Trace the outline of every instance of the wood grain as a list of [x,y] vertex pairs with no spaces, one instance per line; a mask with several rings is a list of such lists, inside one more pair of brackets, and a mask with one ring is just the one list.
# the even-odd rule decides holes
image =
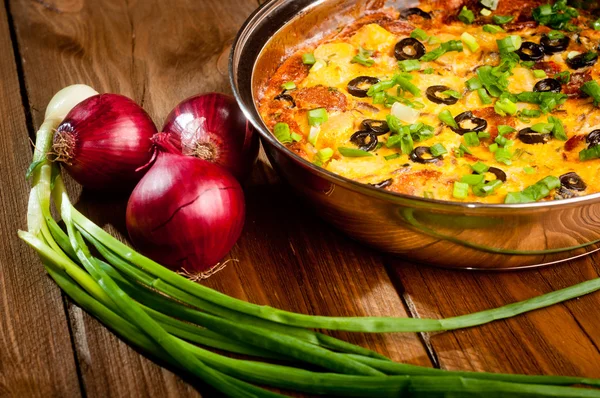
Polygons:
[[[600,324],[597,317],[600,304],[600,294],[595,293],[566,303],[476,328],[425,336],[440,366],[445,369],[534,374],[556,374],[593,377],[600,377]],[[568,263],[542,269],[517,272],[474,272],[434,269],[430,267],[405,263],[396,259],[387,259],[391,274],[395,273],[397,283],[403,287],[405,299],[409,302],[414,316],[438,318],[455,316],[488,309],[522,300],[598,277],[597,255]]]
[[[229,92],[226,61],[230,43],[240,25],[257,5],[256,0],[187,1],[179,0],[174,5],[158,1],[125,1],[81,2],[71,0],[39,3],[11,2],[13,14],[22,51],[25,76],[35,126],[41,122],[45,104],[55,91],[65,85],[79,82],[89,84],[103,92],[118,92],[133,98],[144,106],[159,126],[170,109],[183,98],[199,92],[216,91]],[[205,283],[230,295],[254,302],[311,314],[408,316],[404,305],[387,276],[381,256],[349,240],[318,219],[281,184],[263,155],[246,189],[248,212],[244,233],[229,258],[237,260]],[[74,331],[75,346],[86,393],[90,396],[194,396],[197,392],[169,371],[162,369],[138,354],[75,306],[69,305],[70,322]],[[401,360],[418,364],[431,365],[424,346],[415,334],[383,335],[339,334],[340,336]],[[69,189],[79,208],[100,224],[122,237],[125,199],[82,191],[69,182]]]
[[31,160],[31,151],[27,137],[27,126],[23,107],[6,11],[2,4],[0,8],[0,70],[0,131],[2,135],[0,142],[0,200],[1,206],[0,217],[0,397],[46,396],[80,396],[80,389],[62,297],[59,289],[45,276],[45,272],[38,258],[16,235],[18,229],[26,229],[26,214],[29,186],[24,177],[26,169]]

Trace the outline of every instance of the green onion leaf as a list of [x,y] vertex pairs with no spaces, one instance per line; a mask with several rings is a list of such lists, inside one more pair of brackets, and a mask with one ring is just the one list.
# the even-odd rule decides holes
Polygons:
[[455,182],[453,188],[453,197],[459,199],[463,199],[467,198],[468,194],[469,186],[467,183],[459,182]]
[[526,174],[535,174],[536,169],[530,166],[526,166],[528,167],[524,167],[524,169],[523,169]]
[[534,70],[532,71],[535,78],[542,79],[547,77],[547,75],[545,71],[543,70]]
[[492,144],[488,147],[488,148],[490,152],[495,153],[499,148],[498,144],[496,143]]
[[554,124],[550,123],[538,123],[530,127],[532,130],[541,134],[546,134],[551,133],[554,127]]
[[304,64],[309,65],[313,65],[316,63],[316,59],[312,53],[306,53],[302,55],[302,60]]
[[511,101],[507,98],[504,98],[498,101],[497,101],[494,107],[495,112],[502,116],[506,116],[506,114],[513,115],[517,113],[518,109],[516,104]]
[[469,185],[476,185],[482,183],[484,180],[484,175],[480,174],[469,174],[471,175],[466,175],[462,177],[461,176],[460,182],[465,183]]
[[564,71],[554,75],[554,78],[558,80],[564,85],[569,83],[571,78],[571,73],[568,71]]
[[594,21],[591,26],[594,30],[599,31],[600,31],[600,19],[599,19],[595,21]]
[[484,8],[480,11],[481,15],[486,16],[490,16],[492,13],[492,11],[486,8]]
[[472,165],[471,166],[472,170],[478,174],[483,174],[488,171],[489,168],[490,167],[479,161],[478,162]]
[[471,147],[478,146],[480,145],[480,141],[478,136],[476,132],[468,132],[463,135],[463,138],[467,147]]
[[556,40],[563,39],[565,36],[562,32],[554,30],[551,31],[547,33],[547,35],[550,40]]
[[319,137],[321,131],[319,126],[312,126],[309,133],[308,138],[308,142],[314,146],[316,146],[316,143]]
[[421,71],[422,73],[427,74],[432,74],[436,71],[434,69],[430,67],[431,68],[427,68]]
[[492,10],[496,10],[498,6],[499,2],[499,0],[480,0],[480,4],[483,6],[488,8]]
[[462,98],[462,95],[458,92],[454,90],[446,90],[441,93],[447,96],[450,97],[452,97],[458,99]]
[[580,87],[581,91],[588,95],[592,97],[594,101],[594,105],[597,106],[600,104],[600,85],[599,83],[593,80],[587,82]]
[[504,135],[516,131],[516,129],[510,126],[506,125],[498,125],[497,127],[499,134],[500,135]]
[[274,127],[274,128],[273,132],[276,138],[282,143],[287,144],[292,142],[289,125],[286,123],[277,123]]
[[426,62],[433,61],[439,58],[443,55],[448,52],[456,51],[459,52],[463,51],[463,46],[461,41],[457,40],[450,40],[450,41],[442,43],[439,47],[427,53],[420,58],[421,61]]
[[579,152],[579,158],[581,161],[585,161],[593,159],[597,159],[600,158],[600,145],[597,145],[583,150]]
[[477,92],[482,103],[482,104],[487,105],[492,103],[492,99],[491,98],[487,92],[485,88],[480,88],[476,90],[478,91]]
[[318,109],[313,109],[308,111],[307,116],[308,114],[308,124],[311,126],[319,126],[324,123],[328,120],[328,114],[326,109],[324,108],[316,108]]
[[481,131],[477,133],[477,134],[480,139],[486,139],[491,137],[490,133],[486,131]]
[[462,36],[461,34],[461,39],[463,43],[468,47],[471,52],[476,52],[480,47],[475,37],[470,34],[466,32],[463,32]]
[[342,147],[338,147],[338,150],[342,156],[347,157],[368,157],[375,156],[373,153],[362,150],[355,148]]
[[358,63],[362,65],[367,67],[371,67],[375,62],[374,60],[370,58],[372,56],[373,52],[374,51],[363,49],[365,48],[359,47],[358,54],[352,58],[351,63]]
[[471,91],[479,89],[483,87],[481,80],[480,81],[479,77],[476,76],[466,81],[466,85],[469,91],[470,89]]
[[492,18],[493,22],[498,25],[503,25],[508,23],[514,20],[514,18],[516,17],[512,16],[494,15]]
[[511,165],[512,163],[511,159],[513,154],[507,149],[505,148],[499,148],[494,152],[495,160],[501,163],[503,163],[507,165]]
[[388,160],[393,160],[398,158],[402,155],[399,153],[395,153],[390,155],[384,156],[384,157],[385,160],[390,161]]
[[494,193],[495,190],[503,184],[504,183],[500,180],[496,179],[497,180],[493,180],[486,183],[481,183],[477,185],[473,186],[473,193],[477,196],[483,197],[488,196]]
[[460,21],[466,24],[471,24],[475,21],[475,17],[474,13],[465,6],[462,7],[460,14],[459,12],[458,18]]
[[552,124],[553,124],[553,126],[552,133],[555,138],[562,141],[567,141],[568,139],[563,124],[561,120],[553,116],[549,116],[548,118],[548,122]]
[[419,70],[421,66],[420,62],[417,60],[402,60],[404,61],[399,61],[398,64],[400,68],[403,72],[408,72],[412,71]]
[[513,52],[519,50],[522,44],[522,38],[517,35],[511,35],[497,41],[498,48],[501,53],[508,53]]
[[443,155],[448,153],[447,149],[440,143],[437,143],[430,147],[431,154],[435,157]]
[[293,132],[290,135],[293,141],[298,142],[302,140],[303,136],[297,133]]
[[455,120],[451,113],[448,109],[443,109],[438,116],[441,121],[447,125],[451,127],[458,128],[458,125]]
[[486,24],[482,27],[485,32],[493,34],[505,32],[505,30],[499,26],[496,25]]
[[406,91],[410,92],[413,96],[417,97],[421,96],[421,90],[415,85],[405,78],[405,77],[399,75],[395,77],[395,80],[400,87],[401,88]]
[[323,148],[317,152],[313,161],[314,165],[321,166],[331,159],[333,155],[334,151],[330,148]]
[[285,90],[292,90],[296,88],[296,84],[292,81],[288,82],[287,82],[281,85],[281,88]]
[[579,14],[575,8],[567,6],[567,0],[557,0],[554,4],[555,5],[545,4],[534,9],[532,14],[534,19],[540,24],[549,26],[555,29],[563,29],[570,30],[574,27],[570,23],[571,19],[576,18]]
[[413,30],[410,35],[411,38],[417,39],[421,41],[427,41],[425,40],[429,39],[429,35],[423,30],[419,28]]
[[513,192],[508,194],[505,200],[505,203],[525,203],[534,202],[544,198],[549,195],[551,190],[558,188],[561,184],[559,178],[552,176],[548,176],[520,192]]
[[521,115],[525,117],[537,118],[541,116],[541,112],[539,110],[531,109],[522,109],[520,112]]

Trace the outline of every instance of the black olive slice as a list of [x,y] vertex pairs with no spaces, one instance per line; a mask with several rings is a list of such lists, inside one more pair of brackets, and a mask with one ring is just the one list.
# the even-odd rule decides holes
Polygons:
[[433,102],[437,104],[442,104],[451,105],[457,103],[458,99],[450,96],[446,97],[439,97],[437,94],[451,89],[449,87],[441,85],[434,85],[436,86],[431,86],[427,88],[426,93],[428,99]]
[[486,171],[495,175],[497,180],[499,180],[506,183],[507,177],[506,173],[502,170],[498,168],[494,167],[489,167],[488,171]]
[[589,133],[586,138],[586,142],[588,143],[588,147],[592,147],[595,146],[600,145],[600,128]]
[[386,133],[390,131],[389,127],[386,121],[384,120],[367,119],[363,120],[362,124],[367,130],[372,132],[376,135],[381,135]]
[[575,193],[575,192],[562,186],[558,189],[556,196],[556,199],[567,199],[579,196]]
[[[485,119],[479,118],[473,115],[471,111],[467,111],[457,115],[454,119],[459,127],[457,128],[450,126],[450,127],[456,134],[463,135],[468,132],[477,132],[482,131],[486,129],[488,124]],[[462,123],[466,121],[469,121],[475,126],[471,127],[463,127]]]
[[408,19],[409,16],[415,15],[419,16],[425,19],[432,19],[431,14],[420,9],[421,8],[409,8],[405,9],[400,12],[400,18],[404,19]]
[[543,47],[544,53],[548,55],[565,51],[568,47],[570,42],[570,38],[566,36],[558,39],[550,39],[547,35],[543,35],[540,41],[541,46]]
[[562,87],[561,83],[557,80],[552,78],[546,78],[548,79],[540,80],[534,87],[534,91],[537,92],[551,92],[558,93],[561,91]]
[[530,128],[525,128],[520,130],[517,137],[519,140],[526,144],[536,144],[540,143],[545,144],[551,139],[551,134],[547,133],[548,134],[542,134],[534,131]]
[[568,66],[572,69],[578,69],[583,68],[589,66],[593,66],[597,62],[598,58],[598,54],[593,52],[589,52],[587,53],[583,53],[571,58],[567,58],[566,62]]
[[379,78],[368,76],[360,76],[353,79],[348,83],[347,87],[347,91],[352,95],[356,97],[367,97],[367,92],[371,86],[380,82]]
[[[411,60],[420,59],[426,52],[425,46],[420,42],[413,38],[406,38],[401,40],[396,44],[394,52],[395,56],[397,60]],[[408,48],[411,49],[411,52],[407,52],[404,50]]]
[[561,185],[567,189],[575,191],[584,191],[587,187],[587,185],[582,179],[579,175],[574,172],[569,172],[559,177],[560,179]]
[[368,184],[376,188],[384,188],[389,186],[393,183],[393,179],[389,178],[391,179],[384,180],[378,183],[372,184]]
[[364,151],[369,151],[374,150],[378,143],[378,138],[373,132],[369,131],[357,131],[350,137],[350,141],[354,144],[360,149]]
[[538,44],[531,42],[523,42],[520,49],[516,51],[516,53],[522,61],[536,61],[541,60],[544,56],[544,50],[542,46]]
[[413,162],[420,163],[433,163],[438,161],[436,160],[442,159],[442,155],[435,157],[424,157],[424,155],[428,155],[432,156],[431,153],[430,147],[424,146],[415,147],[410,154],[410,158]]
[[292,96],[288,94],[283,93],[278,95],[273,99],[280,101],[283,101],[287,103],[286,109],[287,108],[295,108],[296,106],[296,104]]

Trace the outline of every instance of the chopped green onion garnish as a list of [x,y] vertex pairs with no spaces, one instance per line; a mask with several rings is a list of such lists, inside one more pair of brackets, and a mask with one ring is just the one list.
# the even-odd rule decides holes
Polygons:
[[594,30],[600,31],[600,19],[599,19],[595,21],[591,25]]
[[315,126],[311,127],[308,137],[308,142],[314,146],[315,146],[321,131],[319,126]]
[[480,11],[481,15],[486,16],[490,16],[492,13],[492,11],[486,8],[484,8]]
[[480,141],[478,136],[476,132],[468,132],[463,135],[464,140],[467,147],[471,147],[478,146],[480,145]]
[[546,134],[551,133],[554,127],[554,124],[548,123],[538,123],[530,127],[532,130],[541,134]]
[[486,139],[491,137],[490,133],[486,131],[481,131],[477,133],[477,134],[480,139]]
[[419,28],[413,30],[410,35],[411,38],[417,39],[421,41],[427,41],[425,40],[429,39],[429,35],[423,30]]
[[466,32],[463,32],[462,36],[461,34],[461,39],[463,43],[468,47],[471,52],[476,52],[480,47],[475,37],[470,34]]
[[303,136],[297,133],[293,132],[290,135],[293,141],[298,142],[302,140]]
[[477,196],[483,197],[484,196],[488,196],[493,193],[499,187],[503,184],[501,180],[495,179],[497,180],[493,180],[486,183],[481,183],[477,185],[473,186],[473,193]]
[[506,24],[512,21],[516,17],[512,16],[494,15],[492,18],[493,22],[498,25],[501,25]]
[[307,116],[308,114],[308,122],[310,126],[318,126],[324,123],[328,120],[328,114],[326,109],[324,108],[316,108],[318,109],[313,109],[308,111]]
[[495,153],[499,148],[498,144],[496,143],[492,144],[488,147],[488,148],[490,152]]
[[548,176],[520,192],[512,192],[508,194],[505,200],[505,203],[528,203],[537,201],[549,195],[551,190],[560,187],[561,184],[559,178],[552,176]]
[[433,45],[441,43],[441,41],[438,37],[432,36],[431,36],[428,41],[428,43]]
[[555,138],[562,141],[567,141],[568,139],[562,123],[561,120],[553,116],[549,116],[548,118],[548,122],[553,124],[553,126],[552,133]]
[[510,126],[506,125],[498,125],[497,127],[499,134],[500,135],[504,135],[516,131],[516,129]]
[[554,5],[546,4],[540,6],[533,10],[533,18],[542,25],[546,25],[556,29],[567,29],[571,28],[570,20],[578,16],[579,14],[575,8],[567,6],[567,0],[557,0]]
[[448,109],[443,109],[438,116],[441,121],[447,125],[458,129],[458,125],[455,120],[451,113]]
[[467,183],[460,182],[456,182],[454,183],[453,192],[453,197],[459,199],[463,199],[467,198],[468,194],[469,186]]
[[372,100],[373,104],[383,104],[385,101],[385,92],[378,92],[373,95]]
[[562,85],[563,84],[568,84],[570,81],[571,77],[571,73],[568,71],[565,71],[555,74],[554,78],[560,81]]
[[532,70],[534,77],[539,79],[546,78],[547,76],[546,72],[543,70]]
[[479,77],[476,76],[466,81],[466,85],[469,91],[470,90],[475,90],[479,89],[483,87],[481,80],[480,81]]
[[534,168],[530,166],[526,166],[528,167],[524,167],[524,169],[523,169],[526,174],[535,174],[535,168]]
[[470,166],[477,174],[483,174],[488,171],[489,168],[490,167],[479,161],[478,162]]
[[443,55],[448,52],[455,51],[459,52],[463,50],[463,46],[461,41],[457,40],[450,40],[450,41],[442,43],[439,47],[427,53],[420,58],[421,61],[426,62],[433,61],[437,59]]
[[487,25],[483,25],[483,30],[488,33],[496,34],[497,33],[505,32],[505,30],[499,26],[496,25],[486,24]]
[[522,109],[520,112],[521,115],[525,117],[529,117],[536,118],[541,116],[541,112],[538,110],[526,109]]
[[500,146],[506,146],[507,142],[510,141],[510,140],[500,135],[496,137],[494,141],[496,143]]
[[436,71],[434,69],[430,67],[431,68],[427,68],[421,71],[422,73],[427,74],[432,74]]
[[484,175],[480,174],[469,174],[471,175],[466,175],[462,177],[461,176],[460,182],[465,183],[469,185],[476,185],[482,183],[484,180]]
[[532,69],[535,65],[535,61],[522,61],[521,60],[520,65],[528,69]]
[[402,155],[399,153],[395,153],[390,155],[384,156],[384,159],[388,161],[391,160],[399,158]]
[[309,65],[313,65],[316,63],[316,59],[312,53],[306,53],[302,55],[302,60],[304,64]]
[[522,44],[522,38],[517,35],[511,35],[497,41],[498,47],[501,52],[513,52],[519,50]]
[[494,107],[494,109],[498,114],[502,116],[506,116],[506,114],[513,115],[517,113],[518,109],[516,104],[511,101],[508,98],[504,98],[498,101],[497,101]]
[[564,33],[563,33],[559,31],[553,30],[549,32],[548,31],[547,35],[550,40],[557,40],[562,39],[565,37]]
[[321,166],[331,159],[333,155],[334,151],[330,148],[323,148],[317,152],[313,161],[313,163],[317,165],[317,166]]
[[583,161],[600,158],[600,145],[597,145],[583,150],[579,152],[579,158],[582,162]]
[[593,80],[587,82],[580,87],[581,91],[587,94],[593,98],[594,100],[594,105],[598,106],[599,103],[600,105],[600,85],[599,83]]
[[472,155],[472,153],[462,142],[457,150],[456,148],[455,151],[455,156],[458,157],[463,157],[465,152],[469,154]]
[[282,143],[287,144],[292,142],[289,125],[286,123],[277,123],[274,127],[274,128],[273,132],[276,138]]
[[292,81],[288,82],[287,82],[281,85],[282,89],[287,90],[292,90],[296,88],[296,84]]
[[482,4],[485,8],[486,7],[491,10],[496,10],[498,6],[499,2],[499,0],[480,0],[481,6]]
[[408,72],[412,71],[419,70],[421,66],[420,62],[417,60],[402,60],[404,61],[399,61],[398,64],[400,68],[403,72]]
[[382,92],[386,91],[392,88],[398,83],[396,81],[393,77],[391,80],[387,80],[381,81],[373,85],[368,89],[367,94],[369,96],[374,96],[375,93]]
[[373,153],[362,150],[361,149],[344,147],[338,147],[338,150],[342,156],[347,157],[362,157],[375,156]]
[[480,88],[476,90],[482,103],[483,104],[487,105],[492,103],[492,99],[491,98],[488,94],[485,88]]
[[507,165],[511,165],[512,161],[511,160],[513,154],[507,149],[505,148],[498,148],[494,153],[495,158],[497,162],[503,163]]
[[315,72],[327,66],[328,65],[326,61],[321,59],[318,59],[312,66],[310,69],[310,72]]
[[400,87],[401,88],[411,93],[413,96],[418,97],[421,95],[421,91],[417,86],[412,83],[406,78],[402,76],[399,75],[395,77],[395,80]]
[[515,95],[517,101],[522,102],[538,104],[542,112],[547,113],[551,112],[557,106],[564,103],[568,99],[567,95],[561,93],[547,92],[523,92]]
[[474,13],[465,6],[464,5],[458,16],[458,19],[464,23],[468,24],[472,24],[474,22],[475,18],[475,17]]
[[436,157],[448,153],[447,149],[440,143],[437,143],[430,147],[430,151],[432,155],[432,156]]
[[454,90],[446,90],[441,93],[447,96],[450,97],[452,97],[458,99],[462,98],[462,95],[458,92]]
[[375,61],[369,57],[372,57],[373,51],[364,49],[365,48],[359,47],[358,54],[352,58],[351,63],[358,63],[362,65],[367,67],[371,67],[374,63]]

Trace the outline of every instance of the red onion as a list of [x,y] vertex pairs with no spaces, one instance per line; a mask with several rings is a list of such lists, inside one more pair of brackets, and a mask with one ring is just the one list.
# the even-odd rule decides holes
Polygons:
[[191,97],[178,104],[167,117],[162,132],[171,133],[180,137],[183,155],[191,155],[217,164],[225,168],[241,181],[250,173],[257,156],[259,147],[258,136],[252,126],[246,118],[233,97],[219,93],[209,93]]
[[133,188],[143,175],[152,158],[152,137],[157,131],[151,119],[142,108],[129,98],[115,94],[101,94],[90,97],[77,105],[66,115],[64,120],[58,127],[53,139],[53,151],[56,161],[61,162],[70,175],[80,184],[86,187],[98,190],[121,190]]
[[167,134],[161,133],[154,138],[158,148],[156,160],[150,169],[134,189],[127,204],[126,223],[130,238],[137,249],[154,260],[174,270],[182,269],[193,275],[204,275],[228,253],[239,237],[244,223],[245,211],[243,191],[236,179],[224,169],[212,163],[189,156],[181,156],[172,145]]

